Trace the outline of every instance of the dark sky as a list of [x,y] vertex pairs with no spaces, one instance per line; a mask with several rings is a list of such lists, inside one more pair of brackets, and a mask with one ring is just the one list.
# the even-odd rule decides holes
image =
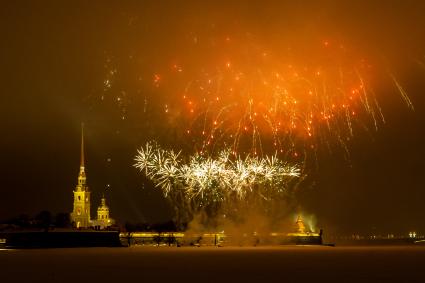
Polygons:
[[[190,38],[201,39],[228,33],[233,36],[253,34],[255,43],[275,47],[291,38],[297,47],[305,38],[335,38],[354,48],[356,52],[383,62],[382,73],[391,70],[410,97],[416,109],[410,110],[403,101],[395,86],[387,82],[378,84],[375,90],[386,121],[378,130],[363,130],[349,143],[350,161],[337,154],[319,153],[320,165],[312,171],[311,181],[297,196],[299,205],[317,218],[319,224],[326,229],[349,233],[356,231],[404,232],[414,230],[425,232],[424,186],[425,164],[424,94],[425,88],[425,4],[419,1],[161,1],[71,1],[4,1],[0,10],[1,120],[2,137],[0,141],[2,169],[0,208],[0,220],[23,213],[34,214],[44,209],[56,212],[70,212],[72,208],[72,191],[76,183],[79,161],[80,122],[85,122],[88,183],[93,193],[92,206],[96,206],[102,193],[110,185],[106,194],[114,217],[122,221],[163,221],[169,217],[170,211],[159,192],[152,188],[132,166],[136,148],[151,138],[167,136],[167,126],[155,124],[162,114],[140,115],[147,100],[151,104],[160,103],[154,98],[158,93],[150,82],[151,74],[158,72],[176,56],[202,58],[203,52],[213,52],[207,48],[191,51],[185,42]],[[112,88],[104,84],[107,79],[111,80]]]

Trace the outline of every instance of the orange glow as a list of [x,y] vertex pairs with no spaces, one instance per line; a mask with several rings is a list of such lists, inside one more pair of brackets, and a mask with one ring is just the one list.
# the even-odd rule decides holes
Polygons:
[[[226,45],[232,47],[235,51],[224,51],[218,46],[202,63],[192,62],[197,68],[190,67],[193,71],[186,73],[188,80],[176,75],[167,76],[167,84],[162,84],[163,91],[167,94],[170,113],[175,113],[170,109],[181,109],[179,102],[172,99],[174,93],[182,94],[183,100],[188,106],[185,111],[177,110],[191,129],[192,136],[202,151],[208,152],[211,143],[206,137],[216,136],[215,145],[234,144],[237,151],[264,152],[262,147],[269,143],[272,148],[279,151],[284,147],[294,153],[298,144],[303,144],[307,139],[315,144],[314,148],[333,136],[343,137],[336,140],[343,140],[352,135],[352,120],[358,111],[374,119],[379,116],[370,114],[373,110],[365,102],[369,100],[368,69],[363,61],[337,45],[331,45],[328,40],[311,45],[308,50],[292,50],[291,56],[264,51],[257,47],[251,49],[249,43],[235,39],[231,41],[226,39]],[[173,69],[183,69],[184,65],[181,60],[181,65],[174,64]],[[155,74],[155,82],[160,83],[160,76]]]

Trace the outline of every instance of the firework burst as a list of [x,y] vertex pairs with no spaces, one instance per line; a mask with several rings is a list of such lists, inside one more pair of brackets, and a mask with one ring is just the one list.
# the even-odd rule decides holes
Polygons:
[[[227,39],[215,41],[217,52],[210,54],[200,63],[189,58],[173,64],[160,75],[155,73],[153,81],[155,87],[165,95],[164,114],[174,128],[179,127],[186,139],[192,141],[195,149],[201,153],[207,152],[211,153],[229,147],[234,155],[241,153],[261,156],[273,152],[296,158],[309,151],[316,151],[323,147],[330,149],[337,143],[348,153],[348,143],[360,129],[377,128],[386,121],[373,88],[374,75],[379,72],[373,64],[341,44],[329,41],[313,42],[309,48],[290,49],[290,52],[272,52],[246,41]],[[407,106],[412,107],[411,100],[391,73],[387,80],[395,84]]]
[[135,167],[142,171],[162,190],[163,194],[167,196],[175,190],[180,190],[190,199],[198,198],[205,201],[224,201],[234,194],[240,199],[244,198],[248,192],[252,192],[261,188],[270,188],[279,192],[285,192],[290,181],[300,176],[301,172],[299,166],[286,163],[274,156],[262,158],[250,156],[243,158],[239,156],[234,157],[229,149],[224,149],[215,157],[197,154],[190,156],[186,162],[180,157],[180,153],[160,148],[157,144],[150,142],[145,146],[139,149],[135,159]]
[[[153,61],[149,68],[143,66],[137,75],[118,70],[114,60],[108,57],[102,99],[113,101],[119,109],[120,119],[126,120],[129,112],[151,133],[156,133],[146,138],[165,141],[172,136],[172,143],[187,152],[211,155],[225,148],[230,148],[232,155],[264,156],[276,153],[285,160],[306,160],[310,155],[322,149],[332,151],[341,148],[349,155],[349,144],[357,133],[377,128],[386,121],[379,102],[383,99],[381,91],[375,91],[377,85],[390,84],[408,106],[413,109],[413,104],[402,84],[384,63],[367,53],[347,46],[335,39],[326,40],[306,39],[259,38],[254,35],[210,34],[206,31],[203,38],[190,34],[178,40],[178,45],[169,56]],[[132,65],[137,61],[131,57],[131,69],[140,68]],[[130,106],[136,113],[129,110]]]

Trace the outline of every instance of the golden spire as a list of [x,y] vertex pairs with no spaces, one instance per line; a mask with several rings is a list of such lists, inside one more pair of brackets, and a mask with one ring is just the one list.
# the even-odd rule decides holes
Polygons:
[[84,123],[81,123],[81,154],[80,167],[80,171],[84,171],[85,164],[84,155]]
[[80,189],[87,190],[86,183],[85,165],[84,154],[84,125],[82,122],[81,127],[81,153],[80,168],[78,178],[78,188]]

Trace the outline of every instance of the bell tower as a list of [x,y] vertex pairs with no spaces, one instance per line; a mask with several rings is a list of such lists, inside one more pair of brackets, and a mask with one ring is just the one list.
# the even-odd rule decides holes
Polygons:
[[98,207],[97,212],[97,221],[95,221],[96,225],[99,226],[100,229],[105,229],[111,226],[115,223],[115,220],[111,218],[110,217],[109,212],[109,208],[106,204],[106,200],[103,194],[101,201],[101,205]]
[[78,177],[78,181],[75,189],[73,192],[74,196],[73,211],[71,214],[71,221],[76,228],[86,228],[91,226],[90,215],[90,192],[86,182],[85,164],[84,153],[84,128],[82,123],[81,128],[81,146],[80,167]]

